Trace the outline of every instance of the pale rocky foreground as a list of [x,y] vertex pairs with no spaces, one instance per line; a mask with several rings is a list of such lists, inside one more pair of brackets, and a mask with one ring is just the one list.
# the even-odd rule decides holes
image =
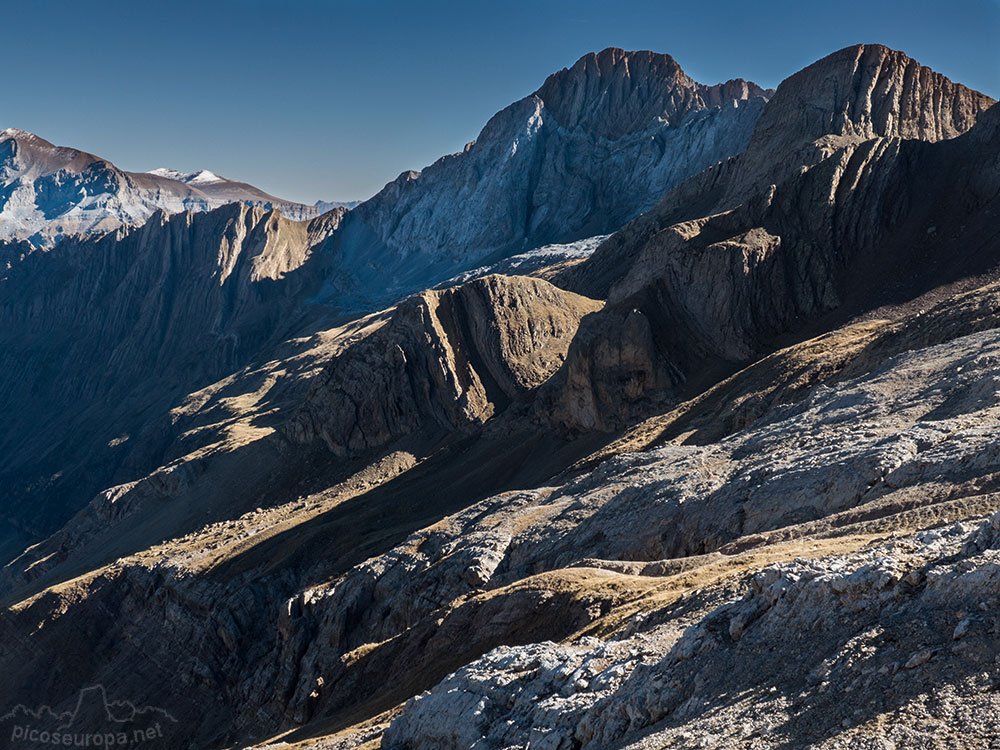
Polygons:
[[[384,736],[382,747],[658,748],[663,747],[983,747],[1000,732],[997,651],[1000,640],[1000,515],[982,517],[1000,502],[995,490],[1000,443],[996,435],[1000,401],[1000,335],[991,331],[895,358],[870,376],[818,391],[802,405],[777,411],[765,424],[714,445],[688,449],[667,448],[618,457],[588,476],[525,504],[485,504],[433,547],[442,551],[421,566],[439,582],[458,564],[478,578],[492,568],[487,588],[498,598],[521,576],[598,552],[617,562],[583,560],[579,588],[600,607],[616,585],[632,589],[631,601],[612,608],[565,642],[496,648],[405,705]],[[728,555],[715,553],[673,572],[669,562],[621,563],[660,551],[696,550],[707,538],[730,542]],[[332,604],[371,575],[371,564],[334,588]],[[386,596],[379,609],[391,613],[394,597]],[[312,609],[330,606],[321,598]]]

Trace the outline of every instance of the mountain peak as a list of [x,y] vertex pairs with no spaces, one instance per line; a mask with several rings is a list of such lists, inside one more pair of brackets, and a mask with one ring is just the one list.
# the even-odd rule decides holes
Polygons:
[[226,179],[208,170],[202,170],[190,176],[189,183],[192,184],[200,184],[220,182],[225,181]]
[[760,121],[754,139],[775,140],[775,134],[784,133],[783,139],[795,138],[809,140],[830,134],[847,136],[916,138],[933,141],[955,137],[972,127],[980,113],[994,104],[991,98],[952,81],[897,50],[878,44],[857,44],[839,50],[806,67],[781,83]]
[[228,203],[240,202],[272,209],[279,208],[286,217],[301,220],[312,219],[321,213],[318,208],[282,200],[246,183],[234,182],[208,170],[186,173],[163,167],[144,173],[126,172],[105,159],[73,148],[57,146],[38,136],[16,128],[0,131],[4,172],[0,179],[0,240],[30,239],[35,245],[50,245],[71,234],[99,234],[124,225],[137,226],[143,224],[159,208],[174,214],[185,211],[206,211]]
[[742,81],[705,87],[689,77],[671,55],[646,50],[632,51],[611,47],[596,53],[587,53],[572,66],[550,75],[536,93],[552,116],[566,128],[580,127],[611,140],[656,125],[678,125],[693,111],[724,104],[723,95],[741,98],[763,95],[764,91],[755,85]]
[[35,134],[15,127],[11,127],[0,131],[0,142],[12,140],[22,142],[26,141],[37,146],[56,149],[55,145]]
[[618,48],[610,47],[598,52],[591,52],[582,56],[571,66],[550,74],[537,93],[549,106],[559,91],[588,82],[612,86],[616,81],[635,79],[636,85],[644,80],[683,85],[689,85],[695,83],[683,71],[678,63],[668,54],[649,51],[628,51]]
[[145,174],[182,181],[189,175],[187,173],[183,173],[177,170],[163,167],[150,170]]
[[608,47],[600,51],[587,53],[580,57],[571,69],[594,61],[603,66],[627,65],[641,59],[666,68],[672,68],[682,72],[680,66],[671,55],[650,50],[627,50],[616,47]]
[[666,53],[660,53],[649,50],[634,50],[630,51],[615,47],[609,47],[596,53],[589,53],[581,57],[570,70],[574,70],[581,66],[595,64],[604,76],[610,75],[623,74],[627,76],[631,74],[630,66],[639,66],[646,65],[662,74],[686,76],[681,67],[672,56]]

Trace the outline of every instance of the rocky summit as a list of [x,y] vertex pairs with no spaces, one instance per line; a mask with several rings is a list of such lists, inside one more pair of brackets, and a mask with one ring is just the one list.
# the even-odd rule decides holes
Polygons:
[[585,56],[491,118],[466,150],[401,176],[359,206],[288,207],[207,172],[132,174],[18,131],[3,131],[0,264],[0,403],[8,426],[0,440],[0,701],[0,742],[47,748],[40,736],[98,723],[157,747],[346,750],[657,750],[661,748],[985,748],[1000,735],[1000,105],[883,45],[855,45],[818,60],[769,91],[745,80],[699,84],[669,55],[611,49]]

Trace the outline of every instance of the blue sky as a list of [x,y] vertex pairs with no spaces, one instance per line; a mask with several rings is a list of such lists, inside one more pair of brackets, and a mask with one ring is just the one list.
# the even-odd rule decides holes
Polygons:
[[690,76],[707,84],[741,76],[768,87],[823,55],[856,42],[880,42],[901,50],[953,79],[1000,98],[1000,0],[791,2],[599,0],[511,2],[397,0],[223,0],[140,2],[36,2],[2,2],[4,90],[0,127],[21,127],[58,143],[92,151],[127,169],[141,171],[163,166],[186,170],[203,168],[252,183],[282,197],[303,201],[365,199],[404,169],[418,169],[472,140],[492,113],[536,89],[549,73],[571,64],[583,54],[610,46],[670,52]]

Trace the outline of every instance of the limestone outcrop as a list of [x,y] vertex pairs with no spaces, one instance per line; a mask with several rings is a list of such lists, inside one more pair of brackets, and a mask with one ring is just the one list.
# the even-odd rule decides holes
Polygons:
[[600,303],[561,290],[544,281],[526,277],[489,275],[448,290],[424,292],[397,305],[381,329],[344,351],[329,366],[285,431],[294,441],[302,443],[321,437],[337,455],[359,454],[422,428],[460,433],[484,423],[515,401],[521,401],[559,369],[582,317],[601,308]]

